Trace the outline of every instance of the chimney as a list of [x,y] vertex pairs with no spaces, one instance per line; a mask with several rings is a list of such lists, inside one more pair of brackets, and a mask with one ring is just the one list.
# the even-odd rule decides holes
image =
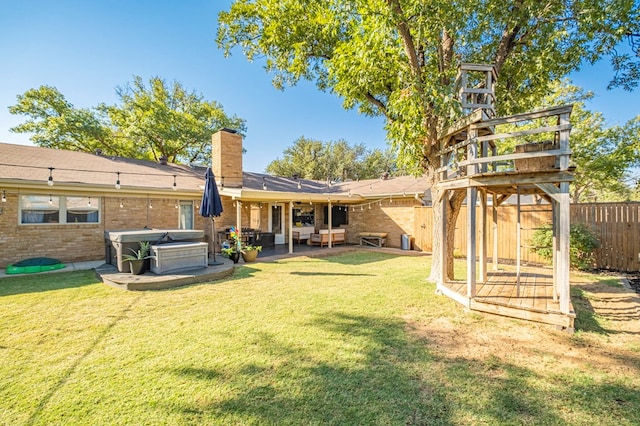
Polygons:
[[224,178],[224,186],[232,188],[241,188],[243,184],[242,153],[242,136],[235,131],[224,128],[212,135],[212,170],[217,180]]

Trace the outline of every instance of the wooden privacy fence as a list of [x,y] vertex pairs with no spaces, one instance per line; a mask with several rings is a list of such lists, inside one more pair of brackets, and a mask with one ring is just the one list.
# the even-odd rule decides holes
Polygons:
[[[571,224],[584,223],[593,231],[600,241],[601,246],[595,253],[595,268],[629,272],[640,271],[640,203],[596,203],[571,205]],[[521,205],[522,263],[546,263],[543,259],[531,251],[529,241],[536,229],[552,222],[551,205]],[[497,249],[499,258],[515,260],[517,255],[517,207],[513,205],[504,205],[497,208]],[[433,224],[431,207],[416,207],[414,214],[414,233],[416,249],[432,252],[432,234]],[[466,237],[467,233],[466,206],[463,206],[456,224],[455,254],[466,255]],[[492,208],[489,207],[487,215],[488,259],[491,260],[494,248],[494,235],[492,219]]]

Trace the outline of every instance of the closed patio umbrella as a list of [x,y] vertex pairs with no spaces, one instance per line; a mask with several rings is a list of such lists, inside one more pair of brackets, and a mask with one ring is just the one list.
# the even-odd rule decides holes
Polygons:
[[200,211],[201,216],[211,218],[212,228],[212,242],[213,262],[209,265],[219,265],[223,263],[219,262],[216,262],[216,243],[215,222],[214,218],[219,216],[223,211],[222,203],[216,183],[214,174],[210,167],[208,167],[205,174],[205,185],[203,195],[201,202]]

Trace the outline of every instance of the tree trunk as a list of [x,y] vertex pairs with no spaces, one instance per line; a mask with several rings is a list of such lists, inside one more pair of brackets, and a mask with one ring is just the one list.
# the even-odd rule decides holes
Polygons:
[[[456,224],[465,196],[465,191],[457,191],[453,194],[449,193],[447,197],[443,197],[440,201],[442,191],[437,191],[432,188],[433,235],[432,250],[432,267],[429,281],[440,283],[447,279],[454,279],[454,264],[455,232]],[[443,241],[446,241],[446,254],[447,258],[446,271],[446,277],[441,276],[443,259],[441,259],[441,248]],[[442,203],[446,203],[446,216],[442,218]],[[446,228],[447,232],[445,236],[442,235],[443,229],[443,220],[446,220]]]

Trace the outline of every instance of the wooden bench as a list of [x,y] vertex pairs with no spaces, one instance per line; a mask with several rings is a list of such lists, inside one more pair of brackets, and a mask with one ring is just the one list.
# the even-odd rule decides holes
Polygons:
[[382,247],[386,245],[386,239],[389,233],[362,232],[358,234],[360,241],[360,246],[367,245],[367,246]]

